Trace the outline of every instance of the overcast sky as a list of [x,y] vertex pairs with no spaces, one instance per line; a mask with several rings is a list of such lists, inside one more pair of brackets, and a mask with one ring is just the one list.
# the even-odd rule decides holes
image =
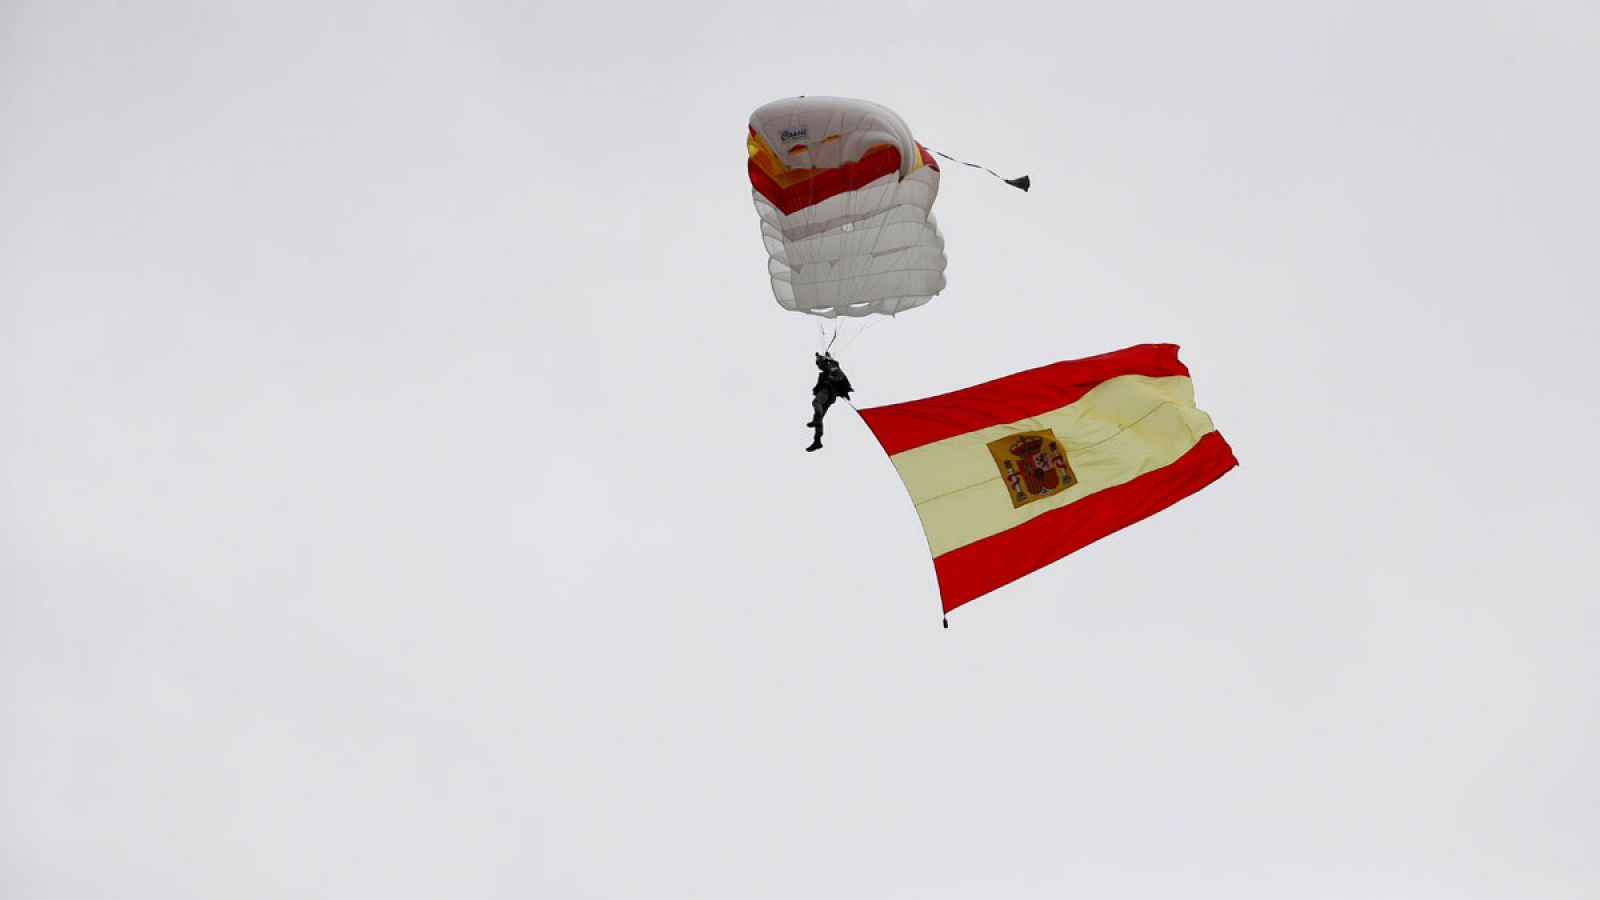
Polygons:
[[[7,898],[943,898],[1591,900],[1600,895],[1600,420],[1591,386],[1600,284],[1600,4],[1572,2],[941,3],[79,2],[0,0],[0,896]],[[1175,342],[1241,467],[1189,500],[954,613],[946,631],[919,521],[890,463],[848,407],[835,408],[824,452],[804,454],[816,322],[774,303],[743,161],[747,115],[766,101],[800,93],[867,97],[899,110],[924,144],[1035,182],[1024,195],[977,171],[948,165],[936,210],[947,239],[949,288],[929,305],[865,331],[843,356],[862,406],[927,396],[1033,366],[1149,342]]]

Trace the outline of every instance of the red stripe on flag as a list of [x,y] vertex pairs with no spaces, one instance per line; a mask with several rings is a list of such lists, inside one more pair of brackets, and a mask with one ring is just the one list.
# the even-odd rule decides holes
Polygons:
[[1152,377],[1187,376],[1190,371],[1179,361],[1177,344],[1144,344],[1085,359],[1064,361],[1015,374],[950,393],[903,403],[858,410],[860,415],[889,455],[995,425],[1006,424],[1061,408],[1077,400],[1103,381],[1128,374]]
[[1218,432],[1210,432],[1175,462],[1118,486],[1104,489],[995,535],[945,553],[933,559],[946,613],[1155,513],[1204,488],[1238,464],[1229,445]]

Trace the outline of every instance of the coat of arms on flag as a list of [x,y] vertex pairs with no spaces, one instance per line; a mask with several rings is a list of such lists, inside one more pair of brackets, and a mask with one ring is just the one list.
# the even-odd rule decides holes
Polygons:
[[1053,432],[1047,429],[1040,431],[1028,431],[991,441],[987,446],[997,465],[1010,494],[1013,508],[1059,493],[1077,482]]

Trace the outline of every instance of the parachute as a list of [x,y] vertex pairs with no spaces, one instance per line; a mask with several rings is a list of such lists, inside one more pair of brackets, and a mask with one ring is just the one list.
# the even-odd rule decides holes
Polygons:
[[892,315],[927,303],[945,287],[945,243],[931,211],[939,186],[940,170],[932,154],[914,140],[904,120],[887,107],[865,100],[827,97],[797,97],[766,104],[752,114],[748,131],[749,172],[776,300],[785,309],[828,318]]

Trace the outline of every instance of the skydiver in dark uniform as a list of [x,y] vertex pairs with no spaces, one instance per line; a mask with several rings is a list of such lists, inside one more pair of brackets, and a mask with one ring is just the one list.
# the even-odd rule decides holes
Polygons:
[[827,353],[816,353],[815,360],[819,373],[813,392],[812,404],[814,412],[812,419],[806,424],[814,430],[813,442],[806,449],[808,453],[822,448],[823,417],[837,398],[848,398],[853,388],[838,362]]

